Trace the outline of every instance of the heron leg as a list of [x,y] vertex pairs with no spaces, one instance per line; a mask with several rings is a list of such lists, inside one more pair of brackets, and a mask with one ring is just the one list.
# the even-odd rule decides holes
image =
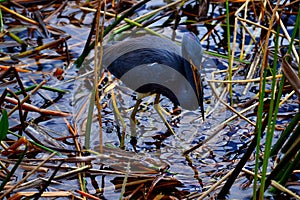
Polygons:
[[[114,114],[117,126],[117,130],[120,142],[120,148],[123,149],[125,148],[125,138],[126,128],[126,124],[123,117],[122,117],[117,105],[115,95],[113,90],[111,93],[112,100],[112,104],[114,109],[112,110],[114,110]],[[122,130],[121,136],[120,133],[120,121],[123,129]]]
[[156,94],[155,100],[154,103],[154,107],[157,112],[158,113],[160,117],[163,121],[170,132],[171,133],[174,135],[175,135],[175,133],[171,126],[170,125],[167,121],[162,112],[163,109],[161,107],[159,103],[160,98],[160,94]]
[[137,100],[133,110],[130,116],[130,123],[131,135],[131,139],[130,143],[131,143],[134,149],[135,151],[136,149],[136,142],[137,144],[136,135],[137,137],[136,128],[137,122],[135,117],[137,112],[138,112],[138,109],[142,101],[142,98],[138,98],[138,100]]

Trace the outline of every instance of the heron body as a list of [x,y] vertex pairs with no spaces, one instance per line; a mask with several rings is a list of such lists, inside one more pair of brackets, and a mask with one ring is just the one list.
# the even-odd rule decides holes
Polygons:
[[123,81],[125,85],[139,93],[156,94],[161,94],[165,96],[173,102],[175,106],[180,106],[185,109],[194,110],[201,107],[203,115],[203,97],[201,81],[199,70],[202,58],[202,50],[201,45],[197,37],[193,33],[188,33],[183,36],[182,48],[170,40],[155,36],[144,36],[123,41],[104,49],[103,63],[114,76]]
[[[193,110],[201,107],[201,113],[204,120],[203,96],[202,87],[199,69],[202,59],[202,47],[197,37],[193,33],[184,34],[181,48],[173,42],[167,39],[155,36],[145,36],[123,41],[104,49],[103,59],[103,63],[112,74],[123,82],[125,85],[139,93],[147,95],[152,94],[157,94],[154,103],[154,107],[170,132],[175,135],[174,131],[163,115],[159,102],[161,93],[173,102],[175,106],[180,106],[186,109]],[[138,98],[130,117],[131,139],[131,143],[136,151],[136,121],[135,117],[139,106],[142,102],[142,98]],[[124,147],[125,134],[123,130],[120,140],[120,147]],[[123,127],[127,127],[122,119]]]

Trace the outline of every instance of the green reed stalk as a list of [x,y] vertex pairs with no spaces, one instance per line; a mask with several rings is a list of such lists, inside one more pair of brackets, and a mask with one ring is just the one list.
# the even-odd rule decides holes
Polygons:
[[256,193],[258,178],[259,161],[260,153],[260,145],[262,128],[263,114],[264,101],[265,91],[266,79],[267,73],[265,69],[262,85],[262,89],[260,94],[259,95],[259,103],[257,117],[256,130],[257,128],[257,141],[256,146],[255,165],[255,173],[253,187],[253,200],[256,200]]
[[[14,174],[15,172],[18,168],[24,158],[26,153],[28,149],[28,146],[26,145],[24,150],[20,156],[19,157],[16,163],[10,171],[10,172],[3,181],[0,186],[0,191],[4,191],[3,190],[5,186],[15,174]],[[1,199],[4,197],[0,197]]]
[[[231,51],[230,46],[231,48],[230,32],[230,28],[229,13],[230,13],[229,8],[229,2],[230,1],[226,0],[226,18],[227,34],[228,50],[228,55],[231,55]],[[232,78],[232,65],[230,56],[228,56],[229,73],[229,79],[231,82]],[[232,87],[232,83],[229,83],[229,87],[230,101],[231,106],[233,103],[232,92],[233,94]]]
[[0,33],[2,33],[4,29],[3,18],[1,8],[0,10]]
[[276,86],[276,78],[278,54],[279,42],[279,38],[280,26],[278,25],[277,27],[275,43],[275,49],[273,66],[271,69],[272,77],[271,94],[271,98],[269,110],[268,121],[266,136],[266,142],[264,152],[263,162],[262,169],[262,173],[260,189],[260,198],[263,198],[264,194],[265,187],[265,183],[267,171],[271,149],[272,141],[275,128],[279,105],[280,101],[279,101],[281,94],[277,99],[276,104],[275,106]]

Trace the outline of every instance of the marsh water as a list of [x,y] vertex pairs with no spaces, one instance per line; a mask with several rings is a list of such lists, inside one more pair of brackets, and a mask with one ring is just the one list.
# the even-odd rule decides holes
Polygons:
[[[206,52],[215,52],[223,55],[227,54],[227,38],[224,26],[215,26],[211,35],[207,36],[213,25],[218,20],[212,20],[208,23],[203,22],[225,15],[224,4],[207,4],[207,16],[192,17],[188,15],[182,17],[176,30],[172,30],[175,22],[168,23],[170,15],[157,14],[154,18],[158,19],[148,27],[160,34],[180,42],[184,32],[193,31],[199,38],[205,51],[201,72],[204,90],[205,122],[202,118],[200,108],[194,111],[182,110],[178,113],[173,113],[173,104],[166,98],[162,96],[160,104],[168,112],[167,119],[172,126],[176,134],[171,136],[153,106],[154,96],[147,97],[141,105],[137,114],[137,148],[135,153],[130,142],[130,116],[138,95],[120,81],[115,79],[106,72],[100,74],[106,77],[99,90],[101,90],[101,111],[102,129],[98,122],[99,116],[94,108],[91,136],[91,149],[99,153],[100,145],[104,146],[103,156],[92,160],[94,174],[87,178],[87,189],[89,193],[97,195],[105,199],[117,199],[120,195],[120,188],[116,189],[116,185],[121,184],[125,173],[131,172],[128,181],[141,180],[159,175],[159,170],[163,169],[162,176],[172,179],[175,185],[174,194],[194,195],[207,190],[211,185],[233,169],[253,137],[254,126],[238,117],[225,124],[223,122],[234,114],[218,101],[211,88],[213,83],[215,91],[220,96],[227,86],[221,83],[214,83],[212,79],[221,80],[225,78],[228,65],[228,59],[213,56]],[[25,86],[29,86],[44,79],[47,80],[47,85],[69,91],[63,95],[48,92],[42,92],[34,96],[34,104],[44,106],[49,94],[51,99],[55,99],[56,103],[46,108],[62,110],[74,114],[66,118],[72,125],[76,124],[80,143],[84,146],[88,105],[93,83],[93,74],[86,74],[94,69],[94,51],[90,52],[81,69],[77,69],[72,63],[81,54],[93,23],[94,13],[81,10],[76,1],[69,1],[61,11],[48,21],[49,25],[71,36],[67,41],[71,64],[67,64],[66,60],[60,58],[60,52],[53,49],[45,50],[41,53],[48,56],[37,58],[22,58],[21,63],[33,72],[22,75],[22,80]],[[69,135],[69,130],[63,118],[42,116],[36,113],[29,113],[28,118],[55,138]],[[259,86],[256,82],[249,85],[239,84],[233,85],[233,103],[239,109],[257,94]],[[252,187],[246,184],[251,181],[248,176],[243,175],[238,178],[228,197],[230,199],[250,199],[252,194]],[[297,103],[292,101],[280,110],[282,116],[278,122],[278,127],[282,126],[289,121],[288,114],[298,109]],[[120,135],[125,128],[116,121],[116,114],[113,106],[114,100],[126,124],[125,150],[120,149]],[[166,5],[166,1],[151,1],[137,11],[136,15],[141,15],[162,6]],[[234,79],[243,80],[247,71],[246,67],[250,62],[243,62],[235,61],[235,66],[240,68],[234,72]],[[132,30],[105,37],[104,42],[107,45],[123,40]],[[199,12],[203,7],[191,0],[182,10],[189,13]],[[73,179],[62,185],[52,186],[57,190],[66,190],[71,187],[79,188],[77,180]],[[58,80],[51,72],[56,68],[65,68],[65,74],[63,80]],[[183,152],[204,141],[206,142],[187,156],[183,156]],[[245,114],[251,122],[256,122],[256,113],[253,109]],[[124,174],[102,174],[95,169],[115,170]],[[27,29],[22,30],[18,27],[13,27],[20,37],[27,38]],[[74,150],[73,144],[69,139],[61,144],[65,149]],[[3,47],[4,51],[18,53],[19,48]],[[246,167],[252,169],[255,163],[252,156]],[[224,101],[229,101],[228,93],[224,93],[222,97]],[[186,23],[186,19],[200,21],[197,23]],[[44,12],[52,12],[57,7],[50,7]],[[281,131],[275,131],[274,138],[278,137]],[[51,38],[45,38],[41,40],[46,43]],[[32,42],[36,42],[37,37],[33,35]],[[253,55],[248,51],[248,61]],[[114,88],[107,91],[101,89],[110,87]],[[102,136],[101,145],[99,140],[100,131]],[[36,158],[45,156],[41,152]],[[246,34],[246,40],[250,40],[250,36]],[[109,25],[112,21],[108,20],[105,25]],[[41,35],[37,30],[34,34]],[[114,93],[115,99],[110,93]],[[238,39],[237,44],[242,41]]]

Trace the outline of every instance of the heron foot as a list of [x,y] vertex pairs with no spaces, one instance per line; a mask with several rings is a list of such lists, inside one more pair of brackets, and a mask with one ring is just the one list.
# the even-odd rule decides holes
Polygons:
[[130,143],[132,146],[135,152],[137,152],[136,146],[137,144],[137,138],[133,136],[131,136]]
[[158,93],[155,98],[154,105],[155,110],[156,110],[160,117],[163,121],[165,124],[165,125],[170,132],[171,133],[174,135],[175,135],[175,133],[171,126],[170,125],[167,121],[162,112],[162,109],[159,103],[160,96]]

